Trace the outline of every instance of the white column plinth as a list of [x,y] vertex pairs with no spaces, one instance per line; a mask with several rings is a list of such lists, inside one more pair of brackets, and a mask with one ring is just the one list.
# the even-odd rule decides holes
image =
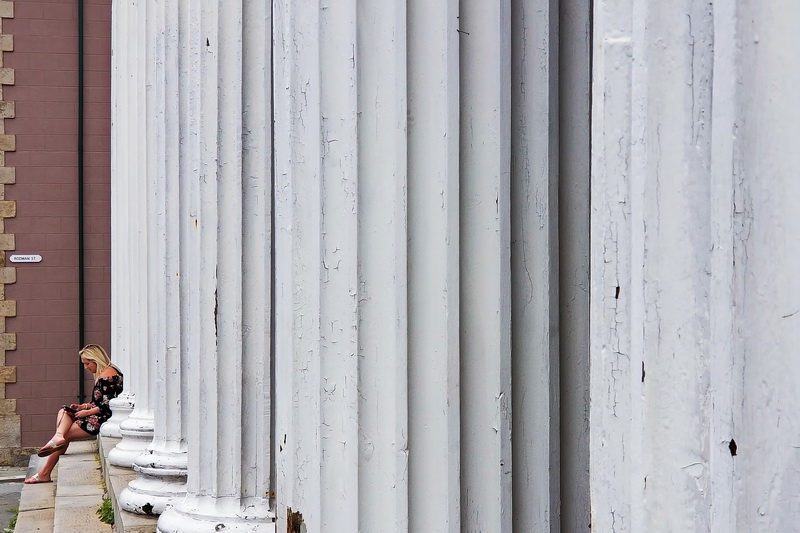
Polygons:
[[172,451],[164,449],[155,449],[151,446],[144,453],[139,455],[134,463],[133,467],[139,474],[119,496],[119,503],[123,510],[139,514],[158,515],[163,513],[168,505],[177,503],[186,495],[187,457],[187,452],[185,448]]
[[134,410],[132,414],[124,421],[120,425],[120,431],[122,439],[109,453],[108,458],[109,462],[113,465],[125,468],[132,468],[135,461],[147,448],[153,439],[154,429],[154,420],[152,410],[141,412]]
[[124,393],[118,397],[111,400],[110,405],[112,412],[112,417],[101,425],[100,434],[103,436],[117,438],[121,438],[120,424],[128,418],[134,409],[135,405],[135,398],[134,394]]
[[242,505],[237,498],[231,498],[225,499],[206,496],[187,499],[179,508],[171,508],[159,518],[157,525],[157,533],[216,533],[220,532],[231,533],[268,533],[276,531],[276,526],[269,514],[260,511],[267,509],[266,502],[250,505],[246,504]]

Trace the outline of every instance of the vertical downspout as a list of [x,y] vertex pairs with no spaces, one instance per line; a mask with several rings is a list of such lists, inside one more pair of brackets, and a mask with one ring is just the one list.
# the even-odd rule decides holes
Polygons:
[[[79,309],[78,313],[79,333],[78,350],[82,349],[85,344],[85,299],[84,260],[84,0],[78,0],[78,124],[77,157],[78,183],[78,291]],[[78,395],[79,403],[83,403],[85,399],[84,380],[84,369],[79,360],[78,373],[79,394]]]

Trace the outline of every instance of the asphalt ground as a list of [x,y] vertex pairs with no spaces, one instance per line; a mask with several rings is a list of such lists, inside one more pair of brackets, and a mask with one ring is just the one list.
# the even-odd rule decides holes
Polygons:
[[11,530],[6,529],[12,519],[15,515],[19,506],[21,492],[27,468],[13,467],[0,467],[0,532],[6,532]]

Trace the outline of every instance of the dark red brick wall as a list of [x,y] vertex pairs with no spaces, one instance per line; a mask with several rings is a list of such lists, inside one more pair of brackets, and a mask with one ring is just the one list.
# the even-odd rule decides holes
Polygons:
[[[6,154],[6,165],[16,167],[16,184],[6,186],[6,200],[17,200],[16,218],[6,220],[6,232],[16,234],[16,253],[42,255],[43,261],[37,264],[7,264],[17,268],[17,283],[6,286],[6,299],[17,301],[17,316],[7,320],[7,331],[17,334],[17,350],[8,352],[7,364],[17,366],[17,382],[7,386],[7,398],[17,398],[17,413],[21,416],[22,446],[40,446],[52,435],[57,407],[76,400],[79,388],[78,212],[78,50],[77,1],[16,0],[13,19],[5,20],[3,31],[14,36],[14,51],[5,53],[5,66],[15,69],[15,85],[4,88],[4,100],[16,102],[16,118],[5,121],[7,133],[16,135],[16,152]],[[110,39],[111,0],[85,0],[85,104],[84,171],[85,277],[85,342],[101,343],[111,351],[110,340]],[[86,379],[86,392],[91,390],[91,379]]]

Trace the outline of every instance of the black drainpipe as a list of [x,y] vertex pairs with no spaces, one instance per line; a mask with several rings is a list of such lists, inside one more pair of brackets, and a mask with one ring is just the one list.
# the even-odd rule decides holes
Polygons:
[[[78,0],[78,130],[77,153],[78,189],[78,292],[79,308],[78,312],[79,338],[79,351],[85,344],[85,292],[84,269],[84,0]],[[78,403],[83,403],[85,399],[84,376],[83,364],[79,360],[78,375],[78,382],[79,386]]]

